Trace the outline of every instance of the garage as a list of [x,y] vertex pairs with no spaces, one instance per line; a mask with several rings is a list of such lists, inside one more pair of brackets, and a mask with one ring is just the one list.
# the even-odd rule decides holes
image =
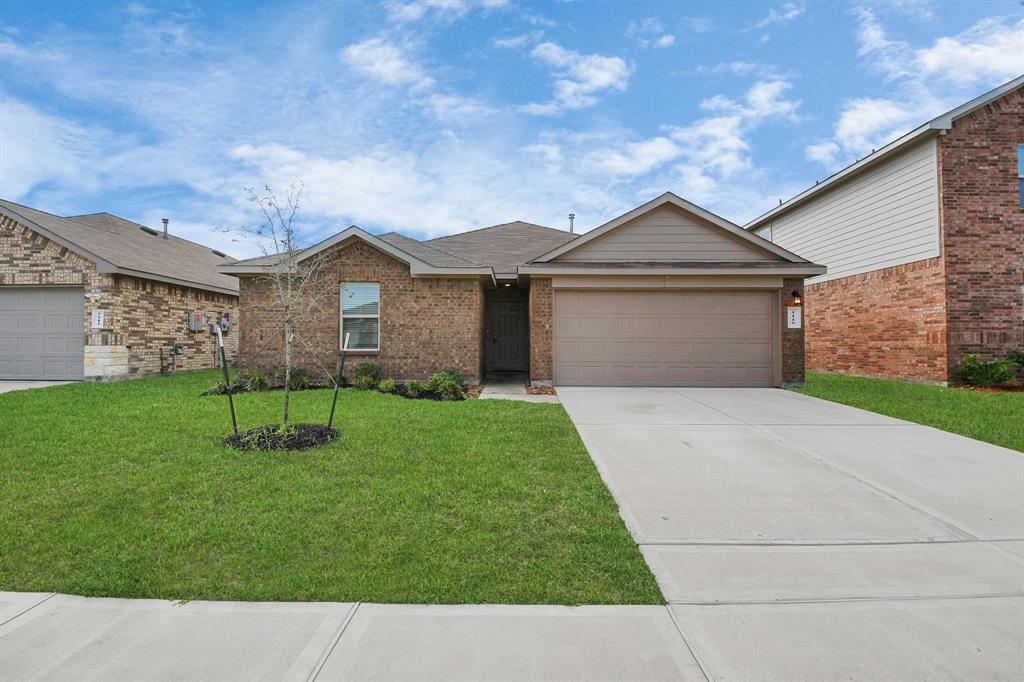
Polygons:
[[777,290],[663,290],[652,291],[632,290],[555,290],[553,305],[553,368],[555,385],[610,386],[703,386],[762,387],[777,385],[778,354],[776,320]]
[[0,290],[0,380],[74,380],[83,378],[84,340],[83,320],[84,310],[84,290],[80,287],[5,287]]

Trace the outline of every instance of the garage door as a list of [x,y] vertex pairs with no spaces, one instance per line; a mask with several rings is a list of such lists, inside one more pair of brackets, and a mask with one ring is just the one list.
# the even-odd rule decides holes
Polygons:
[[773,386],[774,344],[773,306],[775,291],[561,291],[554,293],[554,378],[556,385],[641,386]]
[[84,292],[81,288],[20,287],[16,288],[0,288],[0,380],[58,380],[83,378],[84,339],[83,320]]

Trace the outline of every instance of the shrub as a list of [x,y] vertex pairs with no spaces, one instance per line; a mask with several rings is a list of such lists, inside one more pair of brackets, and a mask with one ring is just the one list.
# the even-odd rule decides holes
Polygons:
[[378,390],[383,393],[390,393],[388,394],[396,393],[398,388],[397,383],[394,379],[384,379],[380,381],[378,386]]
[[252,371],[245,383],[247,390],[253,392],[265,391],[269,389],[269,383],[265,375],[258,371]]
[[971,354],[964,357],[958,371],[959,378],[969,385],[985,387],[998,386],[1006,384],[1013,378],[1012,361],[1008,359],[996,362],[983,362],[975,355]]
[[1016,351],[1009,356],[1008,361],[1016,365],[1021,369],[1024,369],[1024,350]]
[[371,390],[377,387],[377,381],[371,375],[357,375],[353,381],[353,385],[356,389],[363,390]]
[[431,376],[429,380],[429,384],[440,396],[444,400],[457,400],[464,397],[465,389],[464,381],[460,381],[461,375],[447,371],[437,373]]
[[465,378],[461,373],[453,369],[446,369],[432,376],[432,380],[435,377],[443,376],[463,387],[464,390],[467,385]]
[[227,393],[227,389],[226,384],[222,381],[218,381],[213,387],[202,394],[204,396],[224,395]]
[[[301,367],[292,366],[291,371],[290,383],[289,388],[292,390],[303,390],[309,388],[310,382],[308,371]],[[276,380],[278,384],[283,386],[285,381],[285,367],[277,369],[276,376]]]
[[344,374],[340,373],[328,373],[326,376],[327,381],[329,386],[332,387],[335,385],[342,387],[349,385],[349,383]]
[[428,390],[428,386],[422,381],[413,379],[405,383],[405,391],[408,396],[412,398],[417,398],[419,397]]
[[355,376],[357,377],[367,376],[372,378],[375,384],[380,381],[381,375],[381,366],[377,363],[368,361],[364,361],[357,364],[355,372]]

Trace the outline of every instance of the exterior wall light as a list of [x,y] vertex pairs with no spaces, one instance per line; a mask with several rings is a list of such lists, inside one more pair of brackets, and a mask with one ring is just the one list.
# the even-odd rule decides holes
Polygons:
[[793,290],[791,296],[792,294],[792,305],[800,306],[802,299],[799,290]]

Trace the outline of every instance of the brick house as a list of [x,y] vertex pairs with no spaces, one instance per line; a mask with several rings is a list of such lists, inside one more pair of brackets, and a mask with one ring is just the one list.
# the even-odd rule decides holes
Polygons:
[[[214,336],[208,330],[190,331],[189,319],[194,312],[211,321],[236,318],[238,297],[237,279],[218,273],[216,266],[233,261],[226,255],[189,241],[105,213],[62,217],[0,199],[0,380],[83,379],[112,379],[151,375],[174,369],[198,369],[218,366]],[[237,353],[237,334],[230,332],[224,340],[230,363]],[[182,354],[170,353],[176,345]]]
[[[454,368],[473,381],[492,373],[520,373],[536,384],[589,385],[778,386],[803,382],[803,334],[798,315],[804,277],[821,274],[825,269],[671,194],[666,194],[582,235],[517,221],[421,242],[393,232],[377,236],[353,226],[304,251],[299,259],[320,258],[332,294],[320,303],[321,312],[297,330],[296,363],[319,375],[334,368],[344,338],[348,338],[349,368],[364,358],[381,364],[385,375],[398,379],[424,378],[442,369]],[[283,336],[267,273],[276,259],[264,257],[221,265],[219,271],[239,277],[240,311],[239,367],[271,372],[281,364]]]
[[946,383],[954,380],[964,355],[974,353],[986,360],[1002,359],[1024,347],[1024,80],[1023,76],[928,122],[752,221],[745,228],[827,266],[828,273],[807,280],[807,367],[812,370]]

